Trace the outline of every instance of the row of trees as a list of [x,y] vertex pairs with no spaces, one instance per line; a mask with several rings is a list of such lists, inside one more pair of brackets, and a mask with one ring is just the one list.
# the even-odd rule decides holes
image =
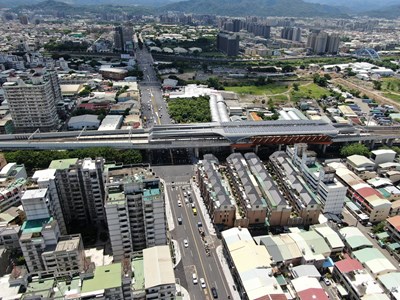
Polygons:
[[96,147],[94,148],[87,148],[83,149],[59,151],[51,150],[20,150],[7,152],[3,152],[5,159],[9,162],[15,162],[19,164],[24,164],[28,172],[31,173],[35,170],[48,168],[51,161],[54,160],[72,158],[77,158],[81,159],[91,157],[91,158],[102,157],[108,162],[114,162],[127,164],[142,163],[142,156],[140,151],[131,149],[127,150],[122,150],[105,147]]
[[168,103],[168,108],[170,116],[178,123],[204,122],[211,122],[211,113],[209,105],[209,96],[201,96],[196,98],[196,97],[184,99],[180,99],[170,100]]

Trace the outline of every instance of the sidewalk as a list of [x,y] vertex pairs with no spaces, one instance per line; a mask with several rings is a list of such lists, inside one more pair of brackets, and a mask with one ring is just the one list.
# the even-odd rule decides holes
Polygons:
[[160,179],[160,181],[163,185],[164,189],[164,195],[166,212],[166,216],[167,220],[168,228],[169,231],[173,231],[175,229],[175,225],[171,209],[170,200],[167,191],[166,182],[165,184],[164,180]]
[[179,291],[181,292],[181,296],[176,296],[176,298],[174,299],[181,300],[190,300],[190,296],[188,291],[182,286],[180,284],[176,283],[176,291],[179,292]]
[[232,276],[231,272],[224,256],[222,246],[218,246],[216,249],[216,253],[217,255],[222,268],[223,273],[227,282],[231,295],[231,299],[237,300],[241,300],[241,298],[238,292],[238,291],[233,289],[233,286],[235,286],[235,283]]
[[204,224],[207,228],[208,233],[211,235],[217,236],[216,235],[216,233],[215,228],[212,222],[209,214],[202,199],[199,188],[197,187],[196,183],[191,180],[191,185],[193,192],[195,195],[198,201],[198,206],[205,220],[205,224]]
[[171,240],[173,244],[174,248],[175,258],[175,263],[173,267],[175,269],[177,265],[178,265],[182,258],[178,242],[175,240]]

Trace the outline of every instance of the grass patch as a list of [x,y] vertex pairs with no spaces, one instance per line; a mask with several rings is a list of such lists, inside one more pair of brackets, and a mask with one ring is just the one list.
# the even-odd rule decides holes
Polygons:
[[400,102],[400,95],[389,93],[383,93],[383,96],[396,101],[399,102]]
[[390,91],[399,92],[400,90],[400,79],[396,78],[383,78],[382,81],[382,90],[385,91]]
[[287,85],[269,84],[268,85],[260,86],[251,85],[249,86],[227,86],[223,88],[226,90],[235,92],[239,94],[260,95],[270,95],[283,93],[287,91],[288,89]]
[[329,95],[330,93],[328,90],[313,83],[306,86],[301,86],[299,87],[299,91],[292,91],[291,93],[291,97],[292,101],[296,102],[304,98],[307,99],[319,99],[324,95]]
[[274,95],[276,96],[271,96],[270,99],[274,102],[287,102],[288,100],[288,99],[287,95]]

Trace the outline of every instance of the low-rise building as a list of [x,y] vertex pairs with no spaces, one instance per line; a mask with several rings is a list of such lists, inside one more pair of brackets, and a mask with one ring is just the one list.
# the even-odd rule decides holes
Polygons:
[[250,167],[241,153],[234,153],[227,157],[228,171],[228,175],[234,195],[239,204],[239,213],[243,219],[247,219],[247,226],[264,226],[267,219],[267,203],[260,192],[258,184],[250,169]]
[[346,165],[349,170],[353,172],[357,175],[362,179],[369,179],[375,177],[376,175],[374,176],[375,163],[373,162],[368,158],[364,156],[360,155],[353,155],[346,158]]
[[391,273],[378,276],[378,280],[381,284],[383,287],[385,291],[390,297],[390,299],[394,299],[396,300],[400,299],[400,289],[399,285],[400,279],[400,272],[393,272]]
[[107,115],[103,120],[99,128],[98,127],[98,131],[107,131],[119,129],[121,127],[123,119],[123,116],[117,115]]
[[20,226],[16,225],[9,225],[5,222],[1,222],[0,225],[0,248],[3,247],[6,249],[11,250],[18,249],[19,247],[19,238]]
[[375,164],[375,168],[376,168],[380,165],[386,163],[393,163],[396,156],[396,152],[390,149],[378,149],[380,150],[375,150],[371,151],[371,162],[372,160]]
[[351,256],[357,259],[364,266],[366,270],[376,278],[377,276],[392,272],[398,269],[376,248],[363,248],[365,249],[358,250],[351,253]]
[[351,252],[366,248],[371,248],[374,246],[366,236],[356,227],[347,227],[340,229],[339,232],[346,246]]
[[93,115],[88,114],[84,115],[71,117],[69,121],[68,122],[68,130],[81,130],[85,128],[85,129],[90,130],[95,130],[99,128],[100,122],[97,115]]
[[335,163],[329,163],[328,165],[336,170],[336,176],[343,184],[347,186],[347,195],[357,207],[361,211],[369,218],[361,220],[363,222],[371,222],[376,223],[385,220],[389,215],[391,207],[390,201],[386,200],[381,194],[366,183],[359,177],[342,164],[333,162]]
[[389,299],[385,294],[382,288],[377,284],[375,280],[363,267],[361,263],[357,260],[348,258],[348,259],[341,260],[335,263],[333,270],[332,275],[336,282],[343,286],[348,295],[347,294],[347,299],[354,300],[363,299],[367,299],[372,296],[376,296],[376,299],[383,299],[387,300]]
[[290,223],[290,219],[292,208],[287,200],[282,195],[272,177],[268,172],[266,168],[262,162],[259,158],[255,153],[250,152],[244,155],[258,186],[258,190],[261,195],[266,202],[267,206],[267,221],[270,226],[288,226]]
[[291,205],[294,209],[299,219],[298,223],[305,224],[314,224],[318,223],[321,206],[319,201],[316,196],[311,190],[300,174],[298,170],[291,161],[290,157],[284,151],[276,151],[270,157],[270,161],[273,168],[283,189],[284,195],[289,200]]
[[51,271],[60,273],[65,272],[83,272],[85,268],[86,259],[84,251],[82,239],[80,234],[73,235],[61,236],[54,248],[50,248],[46,249],[42,254],[42,258],[45,270],[47,271]]
[[396,216],[391,217],[386,220],[386,228],[387,232],[392,240],[395,242],[400,243],[400,215],[396,215]]
[[227,256],[227,260],[236,283],[237,283],[237,288],[242,299],[287,299],[279,284],[273,274],[273,270],[271,267],[272,262],[271,257],[267,250],[264,246],[256,244],[250,234],[248,229],[239,227],[223,231],[222,233],[224,249]]
[[203,200],[214,224],[223,228],[229,228],[235,225],[239,226],[242,225],[237,215],[235,202],[230,192],[229,186],[226,179],[221,174],[219,168],[219,161],[213,154],[206,154],[203,159],[197,164],[196,169],[197,180]]

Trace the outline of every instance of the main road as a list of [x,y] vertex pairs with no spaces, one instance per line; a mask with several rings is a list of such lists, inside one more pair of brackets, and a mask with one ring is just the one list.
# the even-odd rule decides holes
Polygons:
[[171,120],[168,113],[167,106],[167,102],[163,99],[161,85],[157,77],[157,75],[154,69],[154,62],[151,54],[144,45],[141,50],[136,44],[135,57],[139,68],[143,73],[143,78],[139,84],[141,96],[141,102],[142,118],[144,127],[150,127],[156,124],[171,124]]
[[[154,167],[153,168],[157,175],[164,179],[175,227],[170,233],[172,239],[177,241],[182,259],[175,269],[175,274],[181,284],[189,291],[191,300],[209,300],[214,299],[210,288],[214,287],[217,291],[218,295],[218,299],[229,299],[230,293],[229,287],[218,256],[215,249],[222,244],[216,236],[210,235],[207,229],[206,222],[199,208],[199,201],[201,200],[196,198],[195,193],[191,190],[190,179],[193,173],[193,167],[190,165],[182,165],[180,166]],[[193,204],[197,211],[196,216],[193,212],[192,204],[189,200],[188,196],[186,203],[184,194],[188,195],[190,191]],[[202,228],[205,232],[204,238],[200,235],[198,222],[201,222]],[[204,278],[207,287],[202,288],[200,284],[200,278]],[[193,272],[197,277],[198,283],[193,283]],[[208,246],[210,255],[206,254],[206,241]],[[184,243],[185,239],[188,243],[187,248]],[[177,218],[181,218],[181,224],[180,225]]]

